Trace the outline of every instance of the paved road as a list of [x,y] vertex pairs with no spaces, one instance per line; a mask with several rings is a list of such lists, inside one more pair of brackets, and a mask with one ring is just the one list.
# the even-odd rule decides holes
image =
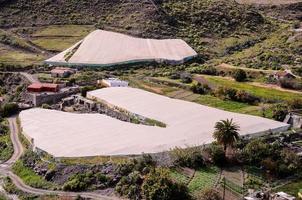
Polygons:
[[18,136],[18,128],[16,120],[18,118],[15,116],[13,117],[8,118],[10,130],[10,136],[14,147],[14,151],[13,155],[9,160],[4,163],[0,164],[0,175],[6,176],[10,177],[17,188],[27,193],[35,194],[40,195],[53,194],[63,196],[70,196],[75,197],[79,195],[83,197],[88,198],[104,200],[117,200],[120,198],[114,197],[110,197],[106,196],[93,192],[73,192],[55,191],[39,189],[33,188],[25,184],[19,177],[14,174],[11,170],[12,165],[19,159],[22,154],[24,150]]

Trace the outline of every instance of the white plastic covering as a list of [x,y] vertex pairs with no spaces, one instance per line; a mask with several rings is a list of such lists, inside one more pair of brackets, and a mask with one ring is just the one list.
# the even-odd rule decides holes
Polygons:
[[[137,38],[123,34],[100,30],[95,30],[78,43],[70,48],[47,60],[45,62],[49,64],[75,65],[100,66],[105,66],[119,64],[125,64],[130,63],[151,61],[162,62],[164,61],[174,63],[181,63],[197,55],[197,54],[187,43],[180,39],[171,39],[161,40]],[[68,59],[66,55],[77,47],[78,47]],[[76,45],[80,43],[80,47]]]
[[240,135],[259,133],[270,129],[273,131],[285,130],[289,127],[287,124],[259,117],[228,112],[198,104],[170,98],[138,89],[126,87],[112,87],[88,92],[88,97],[99,99],[120,107],[132,112],[160,121],[166,124],[166,128],[151,126],[141,125],[125,122],[100,114],[77,114],[44,109],[33,109],[22,111],[20,115],[21,123],[24,133],[34,140],[35,146],[57,157],[71,157],[101,155],[122,155],[146,153],[153,153],[168,150],[176,146],[183,147],[206,144],[213,141],[212,135],[214,128],[216,122],[223,119],[232,118],[241,128]]

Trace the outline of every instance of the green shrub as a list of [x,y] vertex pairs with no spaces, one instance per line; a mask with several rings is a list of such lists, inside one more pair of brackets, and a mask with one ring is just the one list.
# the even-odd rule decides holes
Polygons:
[[174,161],[173,162],[175,166],[185,167],[196,168],[202,167],[204,164],[204,160],[202,154],[201,149],[196,147],[184,149],[175,147],[170,153]]
[[241,82],[245,81],[247,79],[247,75],[245,71],[242,69],[237,69],[233,71],[232,76],[236,81]]
[[214,164],[218,166],[224,166],[226,162],[226,159],[224,150],[222,145],[217,145],[219,144],[212,143],[209,147],[208,149],[210,154],[211,159],[213,163]]
[[191,83],[192,81],[192,75],[191,74],[187,72],[184,72],[180,74],[180,78],[183,83]]
[[9,103],[5,104],[2,108],[0,113],[2,113],[1,116],[4,117],[8,117],[17,113],[19,109],[18,105],[14,103]]
[[283,121],[288,113],[288,109],[286,105],[282,104],[277,104],[273,106],[272,109],[272,118],[278,121]]
[[266,144],[263,140],[259,139],[253,139],[244,147],[243,151],[245,162],[246,162],[252,165],[259,166],[262,160],[263,160],[269,156],[270,152],[270,148],[269,144]]
[[178,183],[174,183],[170,178],[169,173],[166,169],[158,168],[152,171],[147,175],[146,176],[142,185],[142,191],[143,195],[146,200],[183,200],[190,199],[189,193],[187,187],[183,185]]
[[194,83],[191,87],[190,89],[191,89],[193,93],[202,94],[206,94],[210,92],[211,90],[211,88],[206,84],[196,83],[198,84]]
[[125,196],[130,199],[141,199],[141,186],[143,182],[143,178],[140,173],[141,172],[135,171],[133,172],[132,172],[127,176],[123,176],[118,183],[115,188],[115,191],[122,196]]

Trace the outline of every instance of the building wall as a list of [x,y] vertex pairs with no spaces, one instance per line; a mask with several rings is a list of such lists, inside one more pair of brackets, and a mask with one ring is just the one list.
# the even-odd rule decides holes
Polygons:
[[79,92],[79,88],[74,88],[70,91],[60,92],[56,93],[48,94],[50,93],[42,94],[29,94],[29,98],[35,107],[36,106],[41,106],[41,105],[46,103],[49,104],[53,104],[58,102],[63,98],[67,97],[68,96]]

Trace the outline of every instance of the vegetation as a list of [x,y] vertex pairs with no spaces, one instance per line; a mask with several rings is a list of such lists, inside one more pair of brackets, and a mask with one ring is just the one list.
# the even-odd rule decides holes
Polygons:
[[1,118],[0,120],[0,162],[3,161],[5,161],[9,159],[13,153],[13,146],[10,138],[8,126],[7,121],[1,121]]
[[205,167],[198,169],[195,173],[194,177],[190,182],[188,186],[190,192],[191,192],[194,194],[204,188],[206,188],[213,187],[217,179],[218,173],[218,168],[214,166],[209,166],[211,167]]
[[246,80],[247,79],[247,75],[245,71],[241,69],[238,69],[234,70],[234,71],[232,75],[234,79],[238,82],[242,82]]
[[222,120],[218,122],[216,122],[215,126],[215,130],[213,134],[214,139],[220,144],[223,145],[223,148],[226,153],[227,147],[232,147],[239,138],[239,135],[238,130],[239,132],[239,127],[235,122],[234,124],[233,119],[228,119],[226,120]]
[[187,187],[184,185],[177,183],[172,182],[170,178],[167,170],[161,169],[160,168],[152,171],[148,174],[146,176],[142,185],[142,190],[144,197],[148,200],[155,200],[159,199],[168,200],[181,200],[190,199],[190,198]]
[[12,168],[13,172],[23,180],[25,184],[26,184],[33,187],[45,189],[53,189],[57,186],[56,185],[52,183],[47,181],[42,177],[36,174],[31,167],[38,163],[40,161],[40,157],[36,154],[30,150],[27,150],[22,156],[20,160],[19,160],[14,164]]
[[1,116],[4,117],[8,117],[17,113],[19,109],[18,105],[14,103],[8,103],[4,105],[0,108],[1,110]]
[[204,165],[204,162],[202,154],[202,149],[198,147],[194,147],[185,149],[175,147],[170,153],[173,160],[173,163],[175,166],[182,167],[198,168]]
[[206,188],[204,189],[196,195],[198,200],[222,200],[222,198],[218,192],[213,189],[209,188]]

